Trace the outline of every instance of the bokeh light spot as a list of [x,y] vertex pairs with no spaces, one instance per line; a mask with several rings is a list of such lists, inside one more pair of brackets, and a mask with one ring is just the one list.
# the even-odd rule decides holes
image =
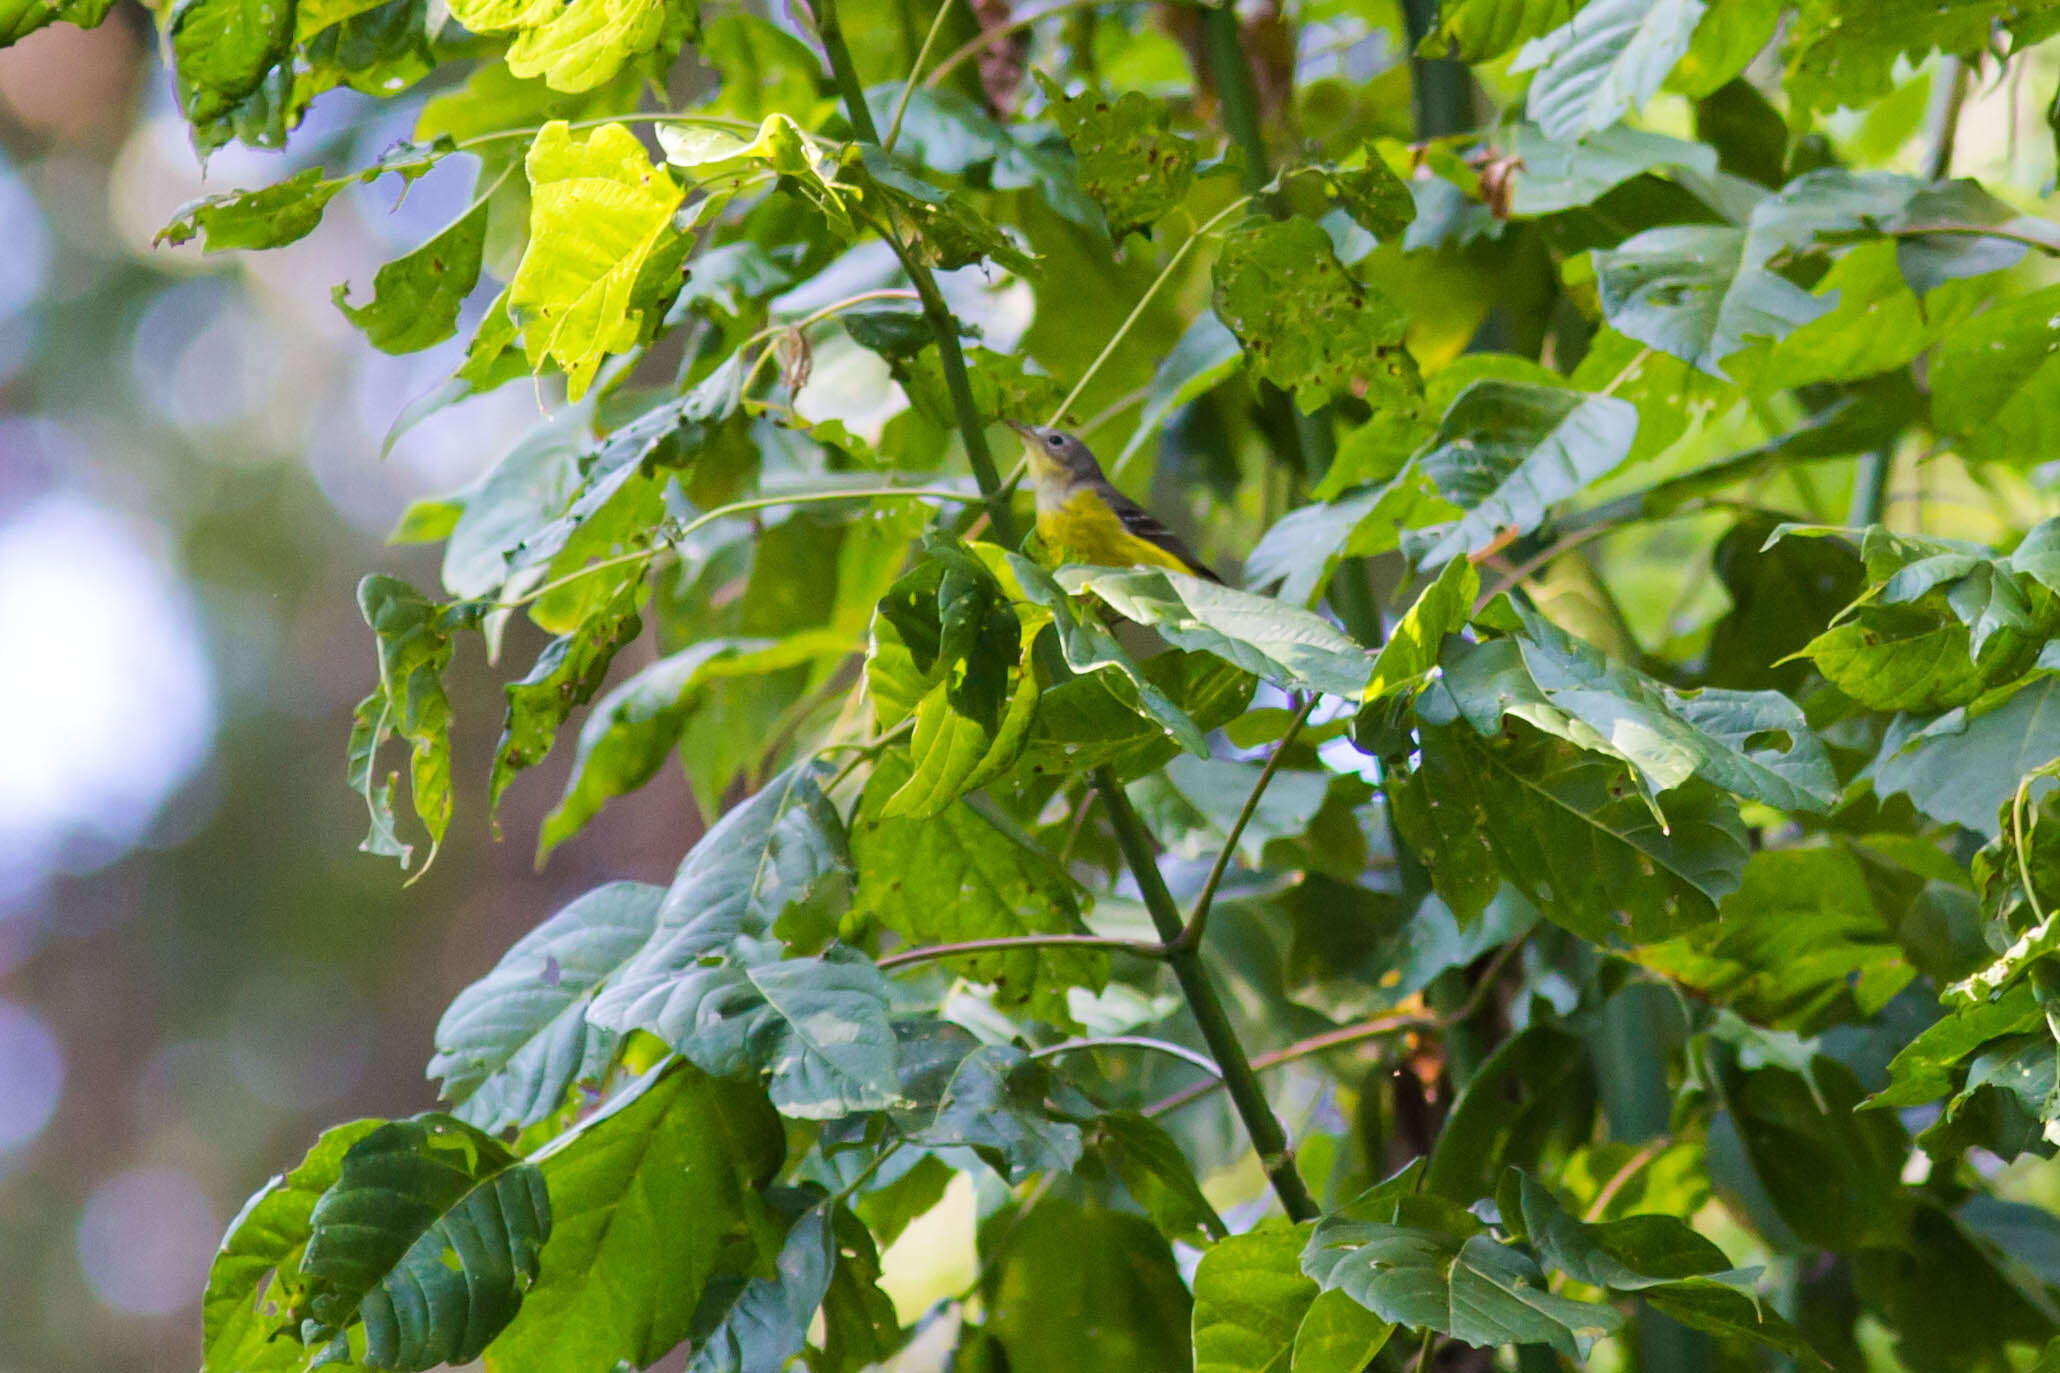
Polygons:
[[64,1065],[60,1042],[37,1014],[12,1002],[0,1001],[0,1168],[4,1168],[6,1156],[36,1140],[53,1115],[62,1092]]
[[208,1197],[189,1174],[176,1168],[148,1167],[117,1173],[99,1184],[86,1202],[77,1229],[77,1255],[88,1284],[101,1301],[121,1312],[138,1315],[166,1315],[198,1301],[222,1228]]
[[38,500],[0,527],[0,642],[8,646],[9,669],[0,675],[0,715],[10,722],[6,766],[0,769],[0,902],[31,889],[81,851],[107,862],[141,838],[165,801],[208,758],[216,719],[213,684],[196,615],[173,573],[152,556],[123,521],[73,495],[55,494]]

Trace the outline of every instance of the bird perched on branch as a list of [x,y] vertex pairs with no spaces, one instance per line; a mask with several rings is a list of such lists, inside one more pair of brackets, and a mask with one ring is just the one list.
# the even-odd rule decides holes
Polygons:
[[1097,565],[1158,567],[1223,582],[1182,540],[1149,512],[1118,490],[1107,478],[1095,456],[1077,437],[1059,430],[1006,421],[1022,437],[1036,498],[1036,530],[1046,545],[1061,555]]

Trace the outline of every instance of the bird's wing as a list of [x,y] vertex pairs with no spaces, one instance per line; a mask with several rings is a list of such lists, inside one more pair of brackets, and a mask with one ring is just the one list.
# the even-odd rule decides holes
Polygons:
[[1171,554],[1197,575],[1219,584],[1224,580],[1200,560],[1187,544],[1147,510],[1110,485],[1102,493],[1129,533]]

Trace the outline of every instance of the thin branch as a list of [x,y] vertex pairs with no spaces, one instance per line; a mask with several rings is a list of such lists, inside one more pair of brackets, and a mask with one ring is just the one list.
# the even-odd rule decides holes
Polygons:
[[2022,779],[2016,791],[2012,807],[2012,827],[2016,861],[2020,882],[2037,923],[2042,926],[2047,922],[2047,916],[2031,877],[2026,851],[2024,813],[2031,784],[2040,774],[2035,772]]
[[1901,226],[1880,230],[1885,236],[1897,238],[1932,236],[1987,237],[2020,244],[2049,256],[2060,257],[2060,241],[2000,226],[1991,226],[1967,223],[1932,223]]
[[498,601],[485,608],[490,611],[517,610],[583,577],[609,568],[656,557],[677,547],[686,537],[714,521],[753,510],[798,504],[830,503],[847,500],[898,499],[939,499],[978,504],[982,496],[940,488],[882,487],[829,492],[798,492],[752,498],[716,507],[691,520],[672,535],[644,549],[598,561],[546,583],[510,601]]
[[1592,1224],[1600,1220],[1615,1197],[1637,1173],[1674,1142],[1670,1135],[1663,1134],[1653,1138],[1631,1155],[1626,1161],[1605,1183],[1584,1214],[1583,1221]]
[[1199,949],[1215,896],[1242,836],[1288,752],[1320,699],[1320,694],[1311,693],[1295,715],[1249,791],[1241,808],[1227,833],[1226,838],[1196,899],[1185,928],[1177,941],[1179,948]]
[[926,87],[935,88],[960,66],[977,58],[1007,35],[1033,26],[1045,18],[1057,14],[1097,8],[1106,3],[1124,3],[1126,0],[1058,0],[1052,4],[1014,14],[1006,22],[983,30],[980,34],[946,56],[923,82]]
[[883,971],[938,959],[985,952],[1045,947],[1095,948],[1129,953],[1144,958],[1166,958],[1167,952],[1163,944],[1105,936],[1074,934],[1051,934],[980,939],[901,950],[876,959],[876,966]]
[[[1464,1022],[1479,1010],[1506,965],[1526,941],[1527,936],[1512,940],[1499,951],[1482,974],[1465,1002],[1445,1017],[1411,1012],[1394,1012],[1312,1036],[1279,1049],[1252,1058],[1252,1068],[1262,1071],[1389,1033],[1409,1029],[1442,1030]],[[1220,1083],[1205,1082],[1171,1095],[1148,1108],[1144,1114],[1156,1118],[1213,1092]]]
[[1144,1036],[1117,1035],[1070,1040],[1030,1052],[1026,1057],[1033,1059],[1055,1056],[1069,1052],[1105,1047],[1129,1047],[1140,1048],[1177,1057],[1220,1080],[1221,1074],[1217,1064],[1205,1055],[1177,1043]]
[[[569,121],[566,127],[571,130],[591,129],[613,123],[678,124],[718,127],[756,133],[761,126],[756,122],[732,117],[691,113],[645,112],[592,117]],[[494,142],[534,138],[541,130],[541,125],[513,127],[474,135],[457,142],[457,148],[462,151]],[[802,137],[821,146],[835,146],[832,140],[804,131]]]
[[924,66],[955,0],[940,0],[940,4],[895,104],[883,145],[885,151],[891,152],[898,139],[907,108]]

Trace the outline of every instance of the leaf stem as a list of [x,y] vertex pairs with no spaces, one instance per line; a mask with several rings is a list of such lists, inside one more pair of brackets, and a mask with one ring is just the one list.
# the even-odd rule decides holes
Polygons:
[[1167,956],[1165,945],[1114,937],[1085,934],[1050,934],[979,939],[900,950],[875,959],[876,966],[883,971],[928,961],[977,953],[1043,947],[1070,947],[1108,950],[1129,953],[1139,957],[1159,959]]
[[652,558],[672,549],[692,533],[717,520],[753,510],[800,504],[832,503],[837,501],[909,498],[950,500],[974,504],[983,498],[973,494],[941,488],[885,487],[817,492],[797,492],[756,497],[713,508],[685,524],[678,531],[644,549],[593,562],[508,601],[493,602],[484,608],[489,612],[519,609],[558,589],[597,571]]
[[1034,1059],[1056,1056],[1068,1052],[1106,1047],[1136,1047],[1177,1057],[1217,1078],[1221,1076],[1218,1066],[1205,1055],[1180,1044],[1145,1036],[1116,1035],[1069,1040],[1032,1051],[1026,1057]]
[[929,29],[912,64],[910,72],[895,103],[883,145],[884,150],[891,152],[896,144],[907,108],[924,66],[955,0],[941,0]]
[[1056,426],[1141,318],[1157,293],[1169,280],[1191,250],[1229,216],[1249,205],[1255,197],[1247,194],[1233,201],[1197,228],[1180,246],[1145,290],[1131,312],[1108,340],[1098,355],[1083,372],[1071,390],[1055,409],[1047,424]]
[[1213,902],[1236,848],[1286,755],[1320,699],[1320,694],[1313,693],[1302,704],[1256,779],[1230,829],[1195,902],[1185,928],[1176,942],[1180,948],[1192,950],[1200,947]]
[[1622,1188],[1642,1169],[1674,1142],[1670,1135],[1660,1134],[1649,1140],[1629,1157],[1604,1184],[1584,1214],[1583,1219],[1586,1223],[1593,1224],[1599,1221]]
[[[723,116],[668,112],[643,112],[591,117],[566,122],[569,130],[580,130],[627,123],[700,125],[727,128],[756,133],[760,126],[753,121]],[[461,151],[495,142],[533,138],[541,131],[542,125],[507,128],[474,135],[457,142],[456,147]],[[832,146],[832,141],[804,130],[802,136],[819,145]]]
[[2028,799],[2030,785],[2041,773],[2035,772],[2023,778],[2016,790],[2012,807],[2012,829],[2018,875],[2028,903],[2038,924],[2045,924],[2047,915],[2032,880],[2026,850],[2024,811]]

